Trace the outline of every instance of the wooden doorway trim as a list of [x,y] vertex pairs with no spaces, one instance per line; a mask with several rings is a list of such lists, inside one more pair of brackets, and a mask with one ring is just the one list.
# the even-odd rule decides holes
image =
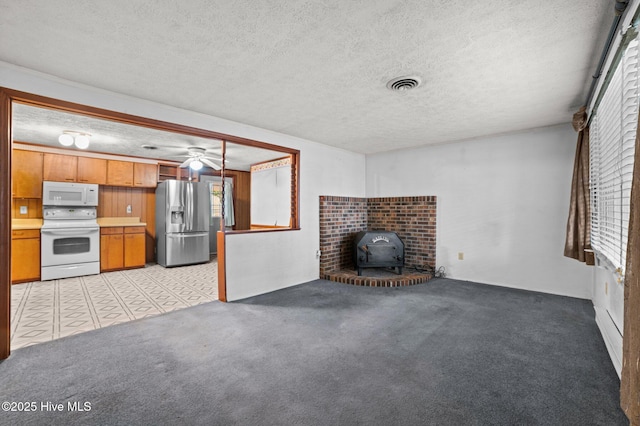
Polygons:
[[[268,143],[173,123],[103,109],[20,91],[8,88],[0,87],[0,359],[6,359],[10,354],[11,246],[11,212],[12,192],[11,169],[12,143],[12,103],[17,102],[43,108],[55,109],[128,124],[211,139],[251,146],[277,151],[292,155],[296,161],[295,176],[299,180],[299,150],[284,147]],[[225,245],[224,231],[218,237],[223,256],[217,260],[223,263],[219,269],[219,294],[222,300],[226,300],[225,261],[224,251]],[[292,188],[292,229],[299,229],[299,186]]]
[[10,354],[10,329],[11,273],[11,210],[12,192],[11,169],[12,147],[11,132],[12,98],[5,92],[0,90],[0,359],[6,359]]

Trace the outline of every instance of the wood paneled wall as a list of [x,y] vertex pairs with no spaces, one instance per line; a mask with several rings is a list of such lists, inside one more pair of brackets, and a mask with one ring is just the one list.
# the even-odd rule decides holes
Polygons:
[[[31,219],[42,218],[42,199],[22,198],[13,198],[12,201],[12,219]],[[20,214],[20,206],[27,206],[27,214]]]
[[226,171],[227,175],[235,177],[235,216],[236,230],[246,230],[250,229],[251,221],[250,203],[251,199],[251,175],[249,172],[237,171]]
[[[100,186],[99,203],[97,210],[98,217],[139,217],[141,221],[146,223],[146,261],[151,262],[155,260],[155,188],[149,188],[116,187],[112,186]],[[131,205],[131,213],[127,213],[127,206]]]

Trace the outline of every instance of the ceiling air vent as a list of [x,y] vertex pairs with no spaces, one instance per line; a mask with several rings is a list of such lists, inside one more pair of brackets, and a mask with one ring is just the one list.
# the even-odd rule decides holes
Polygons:
[[408,77],[401,77],[395,78],[391,80],[387,83],[387,87],[391,90],[398,91],[405,91],[413,89],[419,86],[421,82],[420,78],[413,76]]

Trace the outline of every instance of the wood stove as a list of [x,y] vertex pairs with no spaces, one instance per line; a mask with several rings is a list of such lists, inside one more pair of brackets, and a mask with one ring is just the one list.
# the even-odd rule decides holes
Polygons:
[[356,234],[354,242],[354,264],[360,277],[363,268],[396,268],[401,276],[405,260],[404,251],[404,243],[395,232],[377,230],[379,231],[363,231]]

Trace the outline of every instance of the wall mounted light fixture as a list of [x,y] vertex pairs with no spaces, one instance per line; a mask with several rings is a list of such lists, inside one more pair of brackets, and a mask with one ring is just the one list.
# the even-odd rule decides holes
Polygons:
[[59,143],[64,146],[71,146],[75,144],[76,147],[80,149],[86,149],[89,147],[91,134],[87,133],[72,131],[64,131],[58,138]]

